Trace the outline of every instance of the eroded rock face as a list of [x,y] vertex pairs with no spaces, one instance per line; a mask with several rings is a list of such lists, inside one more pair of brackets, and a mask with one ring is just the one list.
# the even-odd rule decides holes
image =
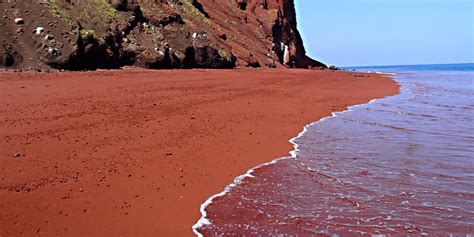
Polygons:
[[[278,56],[281,64],[290,67],[325,67],[325,65],[312,59],[307,56],[304,48],[302,39],[297,29],[296,15],[294,1],[277,0],[277,17],[272,28],[273,42],[275,46],[274,50]],[[265,0],[263,4],[269,5]]]
[[[296,28],[296,19],[293,0],[277,0],[273,1],[261,0],[141,0],[123,0],[91,1],[69,0],[67,1],[22,1],[14,3],[7,1],[0,1],[0,8],[4,17],[0,18],[0,24],[4,30],[0,32],[3,48],[0,52],[0,66],[18,68],[39,68],[50,67],[69,70],[85,70],[103,68],[117,68],[128,65],[155,69],[172,68],[232,68],[238,66],[254,66],[273,67],[296,67],[325,66],[306,56],[301,38]],[[24,20],[24,24],[18,25],[13,22],[18,16]],[[7,44],[9,49],[4,49]]]

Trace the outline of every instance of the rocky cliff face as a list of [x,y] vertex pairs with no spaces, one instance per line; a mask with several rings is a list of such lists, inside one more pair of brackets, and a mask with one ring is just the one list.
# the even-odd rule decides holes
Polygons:
[[126,65],[148,68],[232,68],[237,66],[266,67],[324,67],[325,65],[313,60],[306,56],[301,38],[296,28],[296,18],[293,0],[127,0],[43,0],[35,1],[5,0],[0,2],[1,17],[0,46],[0,67],[39,69],[50,68],[70,70],[82,70],[102,68],[118,68]]

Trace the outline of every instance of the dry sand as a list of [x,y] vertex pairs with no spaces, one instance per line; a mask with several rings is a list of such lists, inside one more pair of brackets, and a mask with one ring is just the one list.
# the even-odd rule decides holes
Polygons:
[[218,70],[158,71],[135,70],[57,73],[0,73],[0,130],[1,134],[0,163],[0,236],[37,235],[44,236],[62,235],[71,236],[181,236],[192,235],[191,227],[200,217],[199,206],[211,195],[219,192],[237,176],[257,165],[288,154],[292,147],[288,140],[299,133],[304,125],[352,105],[397,93],[399,88],[395,82],[379,75],[342,72],[302,70]]

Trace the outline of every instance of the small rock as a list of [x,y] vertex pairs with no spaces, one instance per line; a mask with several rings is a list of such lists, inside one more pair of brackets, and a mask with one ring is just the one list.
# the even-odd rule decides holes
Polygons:
[[21,25],[19,24],[24,24],[24,22],[23,18],[15,18],[15,20],[14,20],[16,24]]
[[41,35],[44,31],[45,29],[42,27],[37,27],[36,29],[35,27],[34,33],[37,35]]
[[58,55],[58,49],[56,48],[49,48],[48,50],[48,54],[49,53],[55,56]]
[[237,4],[240,9],[244,11],[246,10],[248,2],[247,0],[237,0]]
[[220,38],[225,41],[227,40],[227,35],[226,34],[222,34],[218,36],[220,37]]
[[269,55],[267,55],[268,57],[268,63],[266,65],[267,67],[272,68],[276,68],[276,64],[274,59]]
[[15,157],[21,157],[23,155],[19,153],[16,153],[12,156]]
[[164,155],[169,156],[173,155],[173,153],[169,152]]
[[49,34],[45,36],[44,39],[47,40],[53,40],[54,38],[54,36]]

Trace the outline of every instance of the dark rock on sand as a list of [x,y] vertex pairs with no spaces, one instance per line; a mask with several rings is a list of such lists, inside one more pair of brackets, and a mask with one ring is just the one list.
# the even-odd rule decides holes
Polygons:
[[257,58],[252,54],[250,54],[249,58],[248,67],[258,68],[261,67],[261,66]]
[[14,63],[14,59],[10,53],[5,51],[0,51],[0,67],[9,67],[13,65]]
[[4,45],[2,48],[0,45],[0,68],[12,67],[15,66],[23,61],[23,58],[15,49],[8,45]]

